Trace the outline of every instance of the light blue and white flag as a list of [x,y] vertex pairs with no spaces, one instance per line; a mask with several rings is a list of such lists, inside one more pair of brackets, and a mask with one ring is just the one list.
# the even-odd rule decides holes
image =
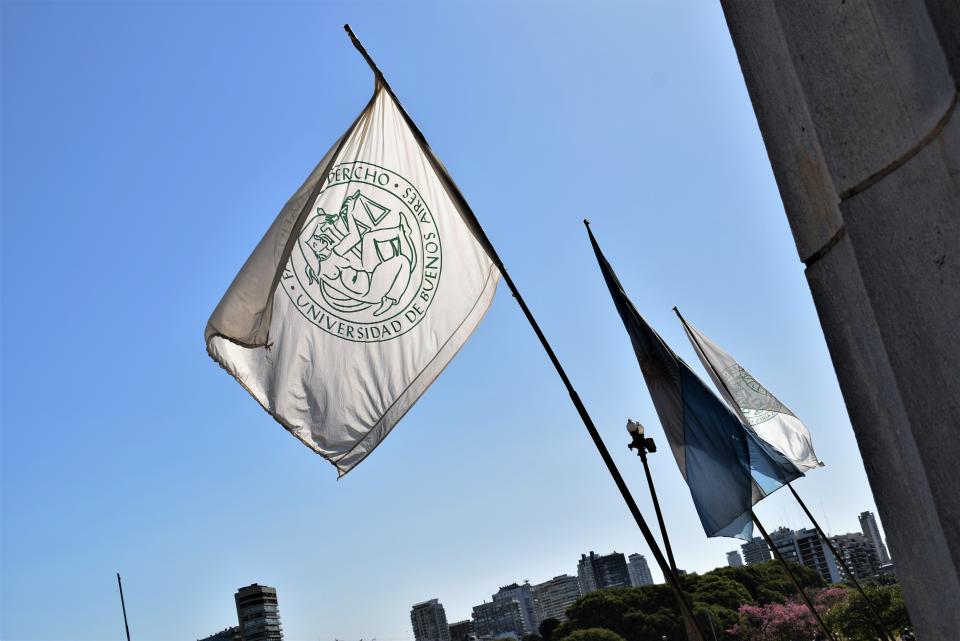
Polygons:
[[646,322],[630,301],[589,229],[589,236],[605,280],[629,335],[659,418],[681,473],[686,481],[707,536],[730,536],[749,540],[752,536],[752,504],[802,474],[791,462],[744,427],[740,420],[670,348]]
[[814,451],[810,432],[800,420],[732,357],[682,317],[679,311],[675,310],[698,356],[721,394],[747,427],[793,462],[802,473],[823,465]]

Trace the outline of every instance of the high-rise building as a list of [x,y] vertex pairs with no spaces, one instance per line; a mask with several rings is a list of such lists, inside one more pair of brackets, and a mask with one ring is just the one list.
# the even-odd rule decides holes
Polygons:
[[752,540],[741,545],[741,549],[743,553],[743,558],[747,566],[765,562],[772,559],[772,555],[770,549],[764,540],[759,537],[754,537]]
[[776,549],[786,561],[800,564],[800,557],[796,542],[796,533],[791,529],[784,527],[780,527],[769,535]]
[[871,543],[874,546],[880,565],[889,564],[891,560],[881,536],[874,514],[868,510],[858,515],[862,533]]
[[735,550],[726,553],[727,561],[729,567],[742,567],[744,564],[739,552]]
[[448,625],[449,629],[450,641],[468,641],[474,634],[474,625],[471,619],[460,621]]
[[437,598],[413,605],[411,612],[411,620],[414,634],[416,641],[451,641],[449,628],[444,608]]
[[534,607],[538,626],[544,619],[553,618],[566,622],[566,609],[576,601],[581,595],[580,586],[577,577],[564,574],[539,584],[533,586]]
[[255,583],[241,588],[235,593],[235,600],[241,637],[242,641],[282,641],[283,636],[278,607],[277,591],[274,587],[262,586]]
[[598,556],[592,551],[587,555],[582,555],[578,565],[578,577],[582,594],[587,594],[599,590],[614,587],[631,587],[630,579],[625,557],[622,553],[614,552],[608,555]]
[[242,639],[239,626],[232,626],[198,641],[242,641]]
[[524,626],[521,634],[528,634],[536,631],[538,622],[535,614],[532,588],[528,581],[521,585],[516,583],[501,587],[497,593],[492,596],[494,601],[501,600],[515,600],[519,603]]
[[635,553],[628,556],[628,572],[631,585],[637,587],[654,584],[653,578],[646,559],[643,555]]
[[[879,572],[880,565],[877,556],[876,550],[872,542],[861,533],[848,533],[840,535],[832,536],[831,540],[846,564],[857,579],[866,579],[876,576]],[[841,568],[841,574],[846,574]]]
[[833,583],[840,582],[842,578],[833,555],[815,529],[796,530],[796,544],[801,563],[806,566],[817,571],[826,582]]
[[519,639],[523,636],[525,623],[520,604],[517,600],[504,598],[473,607],[474,630],[478,638],[486,640],[509,636]]

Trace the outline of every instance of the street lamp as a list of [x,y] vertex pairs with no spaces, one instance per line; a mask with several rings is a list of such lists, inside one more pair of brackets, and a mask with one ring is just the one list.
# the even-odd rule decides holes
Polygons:
[[671,570],[679,581],[676,564],[673,555],[672,550],[654,485],[647,460],[647,453],[656,453],[656,446],[652,438],[645,437],[644,427],[641,423],[628,419],[626,428],[632,439],[628,446],[629,450],[635,449],[642,462],[660,528]]
[[652,438],[644,438],[644,427],[641,423],[632,421],[632,419],[628,419],[627,424],[627,431],[632,437],[632,441],[628,446],[629,449],[638,449],[638,455],[645,459],[646,452],[652,453],[656,453],[656,446]]

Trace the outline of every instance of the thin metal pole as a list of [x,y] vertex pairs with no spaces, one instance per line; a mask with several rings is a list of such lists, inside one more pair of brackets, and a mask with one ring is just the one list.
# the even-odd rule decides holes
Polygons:
[[714,641],[718,641],[717,639],[715,627],[713,617],[708,607],[705,611],[711,626],[711,630],[713,637]]
[[119,573],[117,573],[117,578],[122,608],[127,641],[130,641],[130,633],[127,618],[123,593],[121,578]]
[[835,637],[826,625],[813,605],[808,596],[801,586],[798,580],[779,551],[760,521],[754,513],[751,513],[754,521],[760,531],[762,536],[781,564],[814,617],[827,636],[832,641],[836,641]]
[[[680,576],[677,570],[677,566],[673,555],[672,548],[666,528],[659,502],[647,460],[646,451],[644,443],[640,443],[638,453],[641,458],[658,522],[671,570],[678,584],[680,583]],[[696,627],[695,622],[684,616],[685,630],[689,638],[695,638],[694,635],[699,634],[699,630],[691,629]],[[714,641],[716,641],[716,635],[714,630],[712,620],[710,620],[711,630],[713,633]],[[709,610],[707,612],[709,618]]]
[[670,542],[652,477],[648,464],[646,452],[642,443],[639,448],[639,454],[641,458],[655,511],[658,521],[665,549],[671,569],[679,581],[679,575],[677,575],[677,567]]
[[787,485],[794,497],[814,526],[817,532],[820,537],[828,547],[846,574],[852,581],[869,608],[875,620],[878,630],[882,631],[882,636],[889,641],[895,641],[887,628],[884,624],[882,618],[871,599],[867,596],[863,588],[850,568],[828,537],[821,528],[819,524],[791,484],[787,482]]
[[[691,605],[684,596],[681,588],[643,517],[624,480],[602,440],[596,427],[553,350],[475,215],[460,191],[430,148],[425,137],[404,109],[379,69],[347,23],[344,28],[354,45],[366,61],[383,87],[394,100],[401,114],[410,128],[448,194],[454,201],[494,263],[548,356],[562,382],[590,436],[659,566],[679,598],[684,616],[695,622]],[[690,641],[705,641],[697,628],[697,637]]]

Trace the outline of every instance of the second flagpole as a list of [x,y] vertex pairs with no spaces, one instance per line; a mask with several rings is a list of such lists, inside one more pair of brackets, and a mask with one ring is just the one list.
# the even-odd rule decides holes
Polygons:
[[797,590],[800,596],[820,627],[831,641],[836,641],[835,637],[822,618],[814,606],[806,592],[769,535],[755,513],[751,513],[754,522],[760,531],[763,538],[784,570]]
[[878,630],[887,641],[894,641],[873,601],[868,597],[859,581],[849,566],[819,524],[791,484],[787,482],[787,486],[815,528],[822,541],[826,544],[833,555],[844,571],[846,575],[853,583],[871,612],[875,624]]
[[347,23],[344,28],[355,46],[376,76],[377,80],[396,102],[398,108],[430,162],[432,167],[449,195],[456,203],[475,234],[500,272],[503,279],[540,342],[564,385],[582,421],[633,517],[664,576],[678,596],[684,620],[692,624],[697,636],[688,641],[704,641],[702,634],[696,626],[692,608],[638,507],[633,497],[579,396],[540,327],[466,200],[433,152],[422,133],[407,113],[377,66]]

